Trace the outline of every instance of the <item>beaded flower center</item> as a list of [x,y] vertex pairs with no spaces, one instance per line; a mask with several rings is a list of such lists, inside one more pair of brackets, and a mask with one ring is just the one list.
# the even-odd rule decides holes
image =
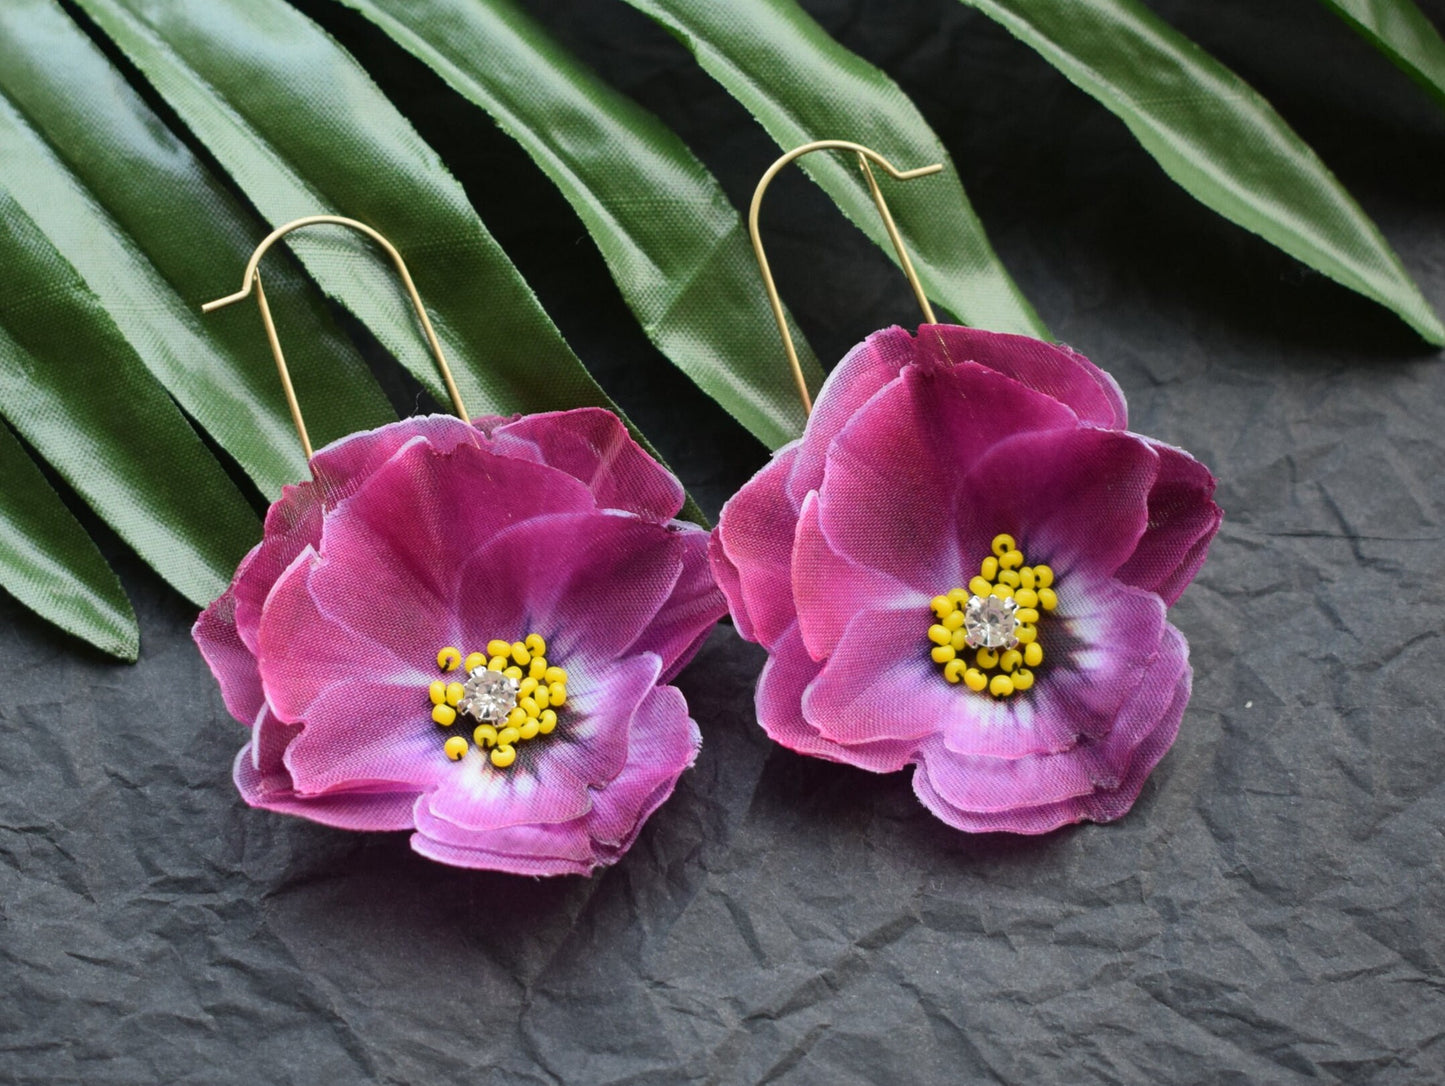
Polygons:
[[1005,698],[1033,687],[1036,669],[1045,657],[1039,638],[1040,613],[1053,611],[1057,605],[1053,571],[1046,565],[1027,566],[1025,556],[1009,534],[999,534],[991,543],[992,554],[982,560],[979,574],[971,579],[967,588],[956,588],[930,601],[936,621],[928,627],[931,660],[940,665],[948,683],[962,683],[975,692],[987,691],[996,698]]
[[474,722],[471,742],[464,735],[452,734],[444,741],[444,753],[455,762],[465,757],[473,743],[481,750],[488,751],[492,765],[502,770],[515,762],[518,744],[552,732],[558,724],[557,710],[567,702],[567,672],[547,662],[546,641],[533,632],[522,641],[513,643],[498,639],[488,642],[485,652],[474,652],[465,656],[455,647],[441,648],[435,662],[444,673],[465,668],[465,681],[433,681],[428,688],[432,719],[443,728],[451,728],[462,715]]

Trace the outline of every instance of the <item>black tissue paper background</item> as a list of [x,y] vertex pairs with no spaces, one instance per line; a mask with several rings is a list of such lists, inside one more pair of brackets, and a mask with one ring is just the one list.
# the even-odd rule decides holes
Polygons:
[[[997,27],[952,0],[807,0],[829,31],[898,78],[946,142],[999,251],[1054,332],[1110,371],[1127,391],[1133,428],[1191,450],[1217,472],[1226,520],[1203,572],[1172,613],[1192,645],[1196,686],[1178,741],[1123,821],[1027,839],[959,835],[916,803],[906,773],[882,777],[799,757],[771,745],[754,724],[750,697],[764,654],[722,625],[680,681],[706,738],[700,761],[619,865],[591,879],[530,880],[444,868],[411,854],[404,835],[355,835],[245,808],[229,780],[243,738],[188,636],[193,610],[118,546],[109,546],[141,613],[144,657],[135,668],[113,664],[53,632],[7,598],[0,610],[0,1083],[141,1083],[1435,1083],[1445,1080],[1441,861],[1445,808],[1442,503],[1445,487],[1445,368],[1399,321],[1206,210],[1168,181],[1118,121]],[[429,73],[341,6],[313,0],[301,5],[355,51],[453,168],[583,358],[668,457],[711,515],[767,454],[655,353],[630,317],[575,216],[519,150]],[[1154,5],[1266,94],[1378,221],[1437,310],[1445,305],[1445,112],[1316,1],[1180,3]],[[573,0],[528,6],[590,64],[681,132],[741,207],[777,149],[672,39],[623,4]],[[776,184],[764,217],[782,290],[825,361],[876,327],[918,321],[902,277],[795,170]]]

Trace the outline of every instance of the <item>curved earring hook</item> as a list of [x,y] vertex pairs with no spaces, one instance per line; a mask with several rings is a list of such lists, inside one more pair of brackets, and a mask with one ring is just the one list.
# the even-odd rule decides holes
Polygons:
[[812,403],[778,292],[760,236],[759,217],[763,195],[775,176],[792,161],[813,151],[833,149],[851,151],[856,154],[871,195],[898,256],[901,267],[929,324],[938,323],[869,164],[870,159],[896,180],[907,180],[940,172],[944,168],[940,163],[908,170],[899,170],[876,151],[853,142],[841,140],[818,140],[797,147],[778,158],[766,171],[756,187],[751,203],[748,222],[750,238],[764,281],[765,288],[805,412],[811,413]]
[[257,246],[244,271],[243,288],[238,292],[202,305],[202,313],[208,313],[246,298],[255,290],[259,309],[287,401],[307,460],[312,458],[313,452],[266,298],[258,268],[260,260],[276,241],[297,228],[318,224],[331,224],[349,227],[364,233],[378,243],[392,259],[418,316],[426,339],[436,362],[457,415],[467,422],[470,418],[442,349],[408,269],[398,250],[378,231],[357,220],[335,215],[314,215],[296,219],[275,229]]

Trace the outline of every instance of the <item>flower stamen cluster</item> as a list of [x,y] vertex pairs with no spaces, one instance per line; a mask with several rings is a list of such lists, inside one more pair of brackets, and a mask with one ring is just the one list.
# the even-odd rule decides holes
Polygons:
[[436,665],[445,673],[463,666],[468,676],[465,682],[434,680],[428,690],[433,721],[445,729],[454,726],[459,714],[470,716],[476,723],[470,744],[464,735],[449,735],[444,744],[444,753],[455,762],[464,758],[474,743],[481,750],[488,750],[492,765],[502,770],[515,762],[517,744],[552,732],[559,722],[556,710],[567,703],[567,671],[548,662],[546,641],[537,633],[529,633],[523,641],[513,643],[500,639],[489,640],[485,651],[464,655],[455,647],[445,647],[437,652]]
[[[1044,564],[1030,566],[1013,537],[1003,532],[992,539],[992,554],[982,560],[979,574],[971,579],[967,588],[956,588],[931,600],[930,606],[937,621],[928,628],[931,660],[942,666],[944,679],[952,684],[962,683],[975,692],[987,691],[997,699],[1030,689],[1035,683],[1034,671],[1045,659],[1037,625],[1042,612],[1054,611],[1058,604],[1052,568]],[[973,667],[965,654],[973,650]]]

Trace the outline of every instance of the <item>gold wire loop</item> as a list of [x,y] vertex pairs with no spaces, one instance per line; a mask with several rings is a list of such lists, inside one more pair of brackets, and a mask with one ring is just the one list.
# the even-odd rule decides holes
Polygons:
[[299,218],[274,229],[256,248],[245,269],[242,290],[202,305],[202,313],[208,313],[247,298],[254,290],[268,341],[275,360],[282,385],[306,458],[311,460],[313,451],[267,301],[258,268],[261,258],[275,242],[293,230],[310,225],[327,224],[346,226],[364,233],[378,243],[392,259],[417,315],[457,415],[467,422],[470,418],[443,351],[405,262],[396,248],[381,234],[366,224],[346,217],[331,215],[315,215]]
[[820,150],[843,150],[855,153],[873,199],[899,259],[899,263],[913,291],[928,324],[938,323],[870,166],[870,160],[878,165],[893,179],[902,181],[941,172],[943,164],[934,164],[909,170],[899,170],[876,151],[853,142],[841,140],[818,140],[797,147],[778,158],[762,176],[753,195],[748,218],[749,233],[771,308],[782,338],[785,350],[805,412],[811,413],[812,403],[797,353],[784,313],[782,302],[761,241],[759,218],[763,195],[775,176],[790,163],[803,155]]

